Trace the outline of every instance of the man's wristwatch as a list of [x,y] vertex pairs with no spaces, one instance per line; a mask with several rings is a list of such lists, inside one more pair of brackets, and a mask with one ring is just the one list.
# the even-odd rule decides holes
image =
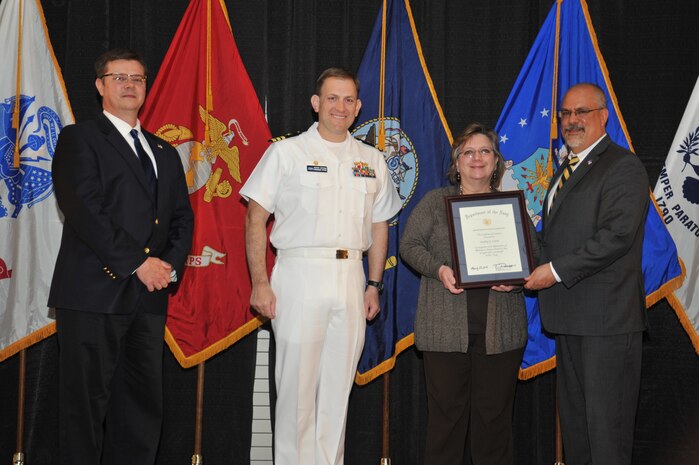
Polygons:
[[384,284],[381,282],[369,280],[367,282],[367,286],[371,286],[376,287],[379,293],[381,293],[382,292],[384,288]]

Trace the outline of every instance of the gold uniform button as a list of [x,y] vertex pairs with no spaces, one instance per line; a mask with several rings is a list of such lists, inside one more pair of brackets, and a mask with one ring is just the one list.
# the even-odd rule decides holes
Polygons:
[[150,253],[150,249],[147,247],[145,248],[144,249],[145,253],[149,254]]
[[159,221],[157,217],[155,220],[155,224],[158,225],[159,223]]

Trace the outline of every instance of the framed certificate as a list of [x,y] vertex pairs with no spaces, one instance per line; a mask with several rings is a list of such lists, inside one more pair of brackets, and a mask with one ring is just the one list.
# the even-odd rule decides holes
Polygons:
[[533,269],[529,219],[525,206],[524,194],[520,191],[510,191],[481,194],[451,196],[445,197],[449,224],[449,230],[456,283],[457,288],[489,287],[493,285],[521,285]]

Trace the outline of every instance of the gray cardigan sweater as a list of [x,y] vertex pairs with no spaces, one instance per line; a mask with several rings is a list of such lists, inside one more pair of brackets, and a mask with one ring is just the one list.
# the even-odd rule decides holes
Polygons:
[[[438,276],[438,271],[443,263],[453,268],[449,235],[449,227],[444,197],[458,194],[458,187],[450,186],[430,191],[416,206],[410,216],[400,242],[400,254],[405,262],[422,275],[418,300],[415,325],[415,342],[418,349],[424,351],[455,352],[466,352],[468,348],[468,290],[456,296],[445,289]],[[524,297],[522,291],[500,292],[490,290],[488,302],[486,330],[486,354],[496,354],[524,347],[527,341],[527,321]],[[538,260],[539,249],[535,230],[530,222],[534,263]]]

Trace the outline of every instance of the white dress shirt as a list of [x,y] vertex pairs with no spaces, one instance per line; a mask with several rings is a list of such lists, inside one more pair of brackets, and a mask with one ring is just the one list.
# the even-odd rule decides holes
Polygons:
[[[571,152],[568,157],[569,159],[573,156],[578,156],[579,161],[576,165],[571,168],[573,173],[577,167],[581,165],[583,161],[591,152],[601,141],[607,134],[605,133],[595,142],[589,147],[578,154]],[[547,201],[547,211],[551,212],[550,211],[553,199],[555,197],[555,193],[558,188],[558,183],[563,173],[561,171],[561,175],[555,179],[554,188],[549,194]],[[553,274],[557,282],[561,282],[561,279],[553,266],[552,262],[549,262],[550,267]]]

